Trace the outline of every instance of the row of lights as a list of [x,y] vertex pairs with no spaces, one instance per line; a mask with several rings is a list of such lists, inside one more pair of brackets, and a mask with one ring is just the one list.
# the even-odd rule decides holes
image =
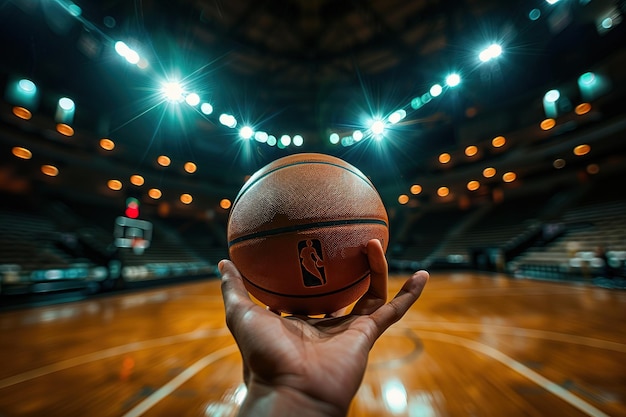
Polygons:
[[[26,160],[32,159],[33,156],[32,151],[24,147],[16,146],[12,148],[12,153],[15,157]],[[45,164],[40,167],[41,172],[45,175],[52,177],[55,177],[59,175],[59,169],[55,165]],[[107,181],[107,187],[114,191],[120,191],[123,187],[122,181],[118,179],[111,179]],[[144,185],[145,181],[144,177],[138,174],[134,174],[130,176],[129,181],[132,185],[139,187]],[[161,190],[157,188],[151,188],[147,191],[147,195],[154,200],[160,199],[163,195]],[[188,205],[193,202],[193,196],[188,193],[184,193],[179,196],[179,200],[184,204]],[[226,210],[232,205],[229,199],[222,199],[220,202],[220,207]]]
[[[7,89],[7,97],[15,104],[12,110],[13,114],[17,117],[24,120],[30,120],[32,116],[31,108],[35,106],[38,100],[38,89],[34,82],[28,79],[20,79],[12,85],[9,85]],[[61,97],[57,100],[57,104],[55,113],[56,129],[59,134],[70,137],[74,135],[74,130],[71,125],[73,121],[76,106],[73,100],[67,97]]]
[[[591,152],[591,146],[587,144],[582,144],[574,147],[572,153],[576,156],[584,156]],[[502,181],[506,183],[511,183],[517,180],[517,174],[511,170],[502,174]],[[482,172],[482,176],[487,179],[493,178],[498,173],[494,167],[485,167]],[[470,191],[476,191],[482,186],[479,180],[471,180],[466,184],[466,188]],[[440,197],[447,197],[450,193],[449,187],[442,186],[437,189],[437,195]],[[423,188],[420,184],[415,184],[410,187],[410,193],[413,195],[418,195],[422,193]],[[565,167],[566,161],[562,158],[558,158],[553,163],[554,168],[561,169]],[[589,164],[586,171],[590,174],[597,174],[599,171],[599,166],[596,164]],[[406,194],[401,194],[398,198],[398,202],[403,205],[409,203],[410,197]],[[449,154],[440,154],[440,162],[445,163],[442,160],[442,156],[447,155],[443,160],[447,160],[449,163]]]
[[[345,147],[351,146],[365,139],[370,138],[377,140],[382,140],[387,129],[405,119],[407,115],[407,111],[403,108],[393,112],[386,117],[382,118],[377,117],[370,119],[367,129],[363,131],[359,129],[355,130],[350,134],[342,137],[336,132],[331,133],[329,137],[329,142],[334,145],[340,144]],[[413,110],[417,110],[430,102],[435,98],[440,96],[445,91],[443,86],[437,83],[430,87],[429,91],[412,99],[410,105]],[[447,76],[445,80],[445,88],[453,88],[457,86],[461,83],[461,76],[455,72]]]

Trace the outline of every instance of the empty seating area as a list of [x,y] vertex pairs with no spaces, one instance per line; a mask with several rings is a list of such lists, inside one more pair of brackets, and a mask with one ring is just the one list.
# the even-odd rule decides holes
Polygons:
[[497,249],[505,252],[516,246],[536,232],[540,226],[539,215],[549,199],[547,195],[534,198],[519,198],[507,200],[499,204],[495,204],[488,210],[483,211],[480,217],[474,219],[461,227],[454,233],[448,236],[442,246],[433,256],[440,261],[446,261],[470,263],[474,252],[489,249]]
[[[429,207],[420,212],[407,211],[390,242],[388,254],[389,264],[393,270],[452,268],[480,269],[507,272],[512,276],[551,279],[585,280],[601,285],[608,279],[613,287],[625,274],[626,250],[626,199],[618,200],[600,187],[590,187],[590,192],[569,195],[576,198],[556,198],[549,192],[529,198],[506,199],[499,204],[487,203],[467,209]],[[146,209],[141,217],[151,223],[151,235],[148,247],[116,246],[115,223],[123,210],[95,204],[64,203],[57,199],[23,202],[8,198],[0,211],[0,295],[82,289],[98,291],[121,287],[131,283],[217,275],[216,263],[228,256],[225,218],[181,218],[163,217]]]
[[626,200],[620,201],[599,202],[582,205],[566,211],[559,220],[564,231],[562,236],[547,244],[533,247],[512,261],[508,267],[513,274],[521,276],[525,275],[550,278],[581,278],[585,279],[602,278],[611,278],[624,275],[624,262],[626,258]]
[[75,203],[65,205],[59,201],[22,201],[12,196],[3,196],[3,207],[0,211],[0,294],[6,295],[51,292],[80,289],[92,292],[122,286],[126,283],[167,278],[213,276],[216,272],[215,263],[192,250],[193,246],[183,240],[174,227],[169,226],[166,220],[157,220],[149,247],[142,251],[135,248],[116,248],[114,244],[114,221],[118,214],[114,209]]

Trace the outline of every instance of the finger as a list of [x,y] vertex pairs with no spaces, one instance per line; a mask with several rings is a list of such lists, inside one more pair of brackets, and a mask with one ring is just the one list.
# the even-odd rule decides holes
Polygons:
[[226,312],[227,320],[230,319],[235,312],[245,310],[241,307],[247,307],[255,305],[250,298],[244,284],[240,273],[232,262],[228,260],[221,260],[218,265],[219,270],[222,276],[221,283],[221,288]]
[[367,244],[366,249],[370,270],[370,286],[366,294],[357,302],[352,310],[353,314],[364,315],[370,314],[375,311],[380,307],[385,304],[387,297],[388,267],[383,248],[381,242],[376,239],[372,239]]
[[402,288],[390,302],[382,306],[370,315],[376,326],[376,333],[375,338],[377,338],[388,328],[394,323],[401,319],[420,296],[425,286],[429,279],[429,274],[425,271],[418,271],[411,276],[404,284]]

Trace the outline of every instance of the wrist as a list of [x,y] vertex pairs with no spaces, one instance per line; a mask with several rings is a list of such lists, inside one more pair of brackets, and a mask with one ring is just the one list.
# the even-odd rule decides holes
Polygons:
[[262,417],[266,416],[279,417],[346,417],[349,404],[345,407],[329,403],[310,396],[293,388],[283,386],[277,387],[253,382],[249,384],[247,395],[240,408],[239,417]]

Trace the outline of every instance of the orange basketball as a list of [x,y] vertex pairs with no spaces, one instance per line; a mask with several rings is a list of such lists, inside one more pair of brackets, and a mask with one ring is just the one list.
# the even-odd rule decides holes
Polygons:
[[367,291],[370,282],[368,261],[364,249],[370,239],[380,239],[385,250],[388,242],[388,217],[380,196],[369,179],[354,166],[338,158],[322,154],[304,153],[281,158],[260,169],[244,184],[233,204],[229,218],[227,234],[230,257],[243,276],[246,287],[253,296],[274,310],[288,313],[312,315],[335,312],[353,303]]

